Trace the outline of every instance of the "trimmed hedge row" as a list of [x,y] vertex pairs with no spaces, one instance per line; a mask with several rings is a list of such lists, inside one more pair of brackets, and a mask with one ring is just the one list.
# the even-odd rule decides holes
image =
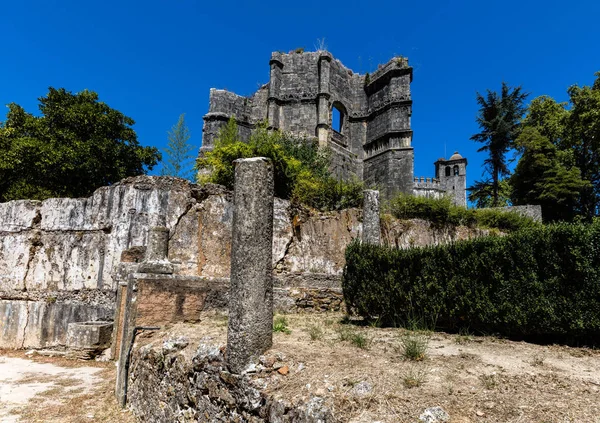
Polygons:
[[346,248],[346,264],[343,276],[343,293],[349,311],[367,318],[378,318],[383,324],[400,325],[416,317],[429,321],[436,321],[438,327],[448,329],[466,328],[481,333],[497,333],[514,337],[536,336],[571,341],[600,342],[600,222],[589,225],[565,223],[524,229],[504,237],[494,236],[441,246],[418,248],[404,250],[353,242]]

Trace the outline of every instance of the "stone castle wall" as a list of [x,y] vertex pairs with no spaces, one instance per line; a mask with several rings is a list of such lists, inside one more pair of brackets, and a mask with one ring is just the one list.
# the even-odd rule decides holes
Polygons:
[[[320,144],[330,146],[333,154],[331,171],[340,178],[356,177],[380,188],[385,196],[390,196],[399,191],[407,193],[412,193],[413,165],[412,132],[410,122],[412,111],[410,84],[412,80],[412,69],[405,58],[395,58],[381,67],[371,76],[355,74],[326,51],[301,53],[273,53],[269,62],[270,72],[269,83],[262,87],[252,97],[243,97],[221,90],[211,90],[209,112],[204,116],[203,144],[200,155],[212,149],[219,129],[232,116],[237,119],[241,139],[246,140],[251,129],[261,120],[267,120],[270,127],[277,128],[297,136],[317,139]],[[332,120],[333,108],[338,109],[342,117],[339,130],[333,130],[336,126]]]
[[[230,270],[231,230],[233,205],[230,192],[219,186],[201,187],[178,178],[141,176],[127,179],[111,186],[98,189],[91,197],[82,199],[50,199],[42,202],[22,200],[0,204],[0,330],[0,347],[21,348],[39,348],[65,345],[67,323],[81,321],[111,320],[116,306],[116,292],[129,266],[142,259],[150,226],[166,226],[169,230],[169,259],[174,266],[176,275],[228,278]],[[362,210],[354,209],[325,213],[292,209],[288,201],[275,199],[274,214],[273,264],[277,302],[288,309],[306,308],[327,309],[340,303],[340,279],[344,264],[344,251],[349,242],[362,233]],[[383,237],[388,244],[404,247],[446,242],[478,235],[475,231],[443,231],[415,221],[410,225],[397,225]]]

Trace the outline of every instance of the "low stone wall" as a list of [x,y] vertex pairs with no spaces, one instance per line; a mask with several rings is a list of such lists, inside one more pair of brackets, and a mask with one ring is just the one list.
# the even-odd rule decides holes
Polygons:
[[133,350],[127,398],[129,407],[140,421],[151,423],[176,422],[257,422],[320,423],[334,422],[332,414],[321,398],[316,396],[301,404],[291,404],[284,400],[274,398],[266,393],[264,381],[261,377],[261,372],[270,372],[274,370],[265,366],[252,372],[240,375],[230,373],[226,363],[223,346],[210,337],[202,339],[199,344],[191,345],[186,337],[159,339]]
[[[118,286],[143,258],[150,226],[166,226],[169,230],[168,258],[176,275],[196,277],[229,278],[231,256],[232,194],[222,187],[213,185],[201,187],[179,178],[139,176],[98,190],[88,199],[50,199],[43,201],[14,201],[0,204],[0,315],[4,320],[0,333],[0,347],[17,348],[41,348],[66,345],[67,324],[71,322],[112,319]],[[307,309],[311,303],[319,310],[337,308],[342,271],[345,263],[344,252],[347,244],[362,234],[362,210],[352,209],[325,213],[293,208],[287,200],[275,199],[274,205],[272,262],[276,288],[282,288],[278,308]],[[483,235],[488,232],[462,228],[438,229],[423,221],[392,221],[383,224],[382,242],[404,248],[442,243]],[[326,287],[330,291],[313,291]]]
[[91,304],[83,301],[63,300],[50,296],[54,293],[48,293],[47,299],[38,301],[12,299],[8,300],[4,299],[0,300],[0,347],[5,348],[45,348],[66,346],[67,340],[68,324],[72,322],[107,320],[112,320],[114,313],[114,299],[112,305]]

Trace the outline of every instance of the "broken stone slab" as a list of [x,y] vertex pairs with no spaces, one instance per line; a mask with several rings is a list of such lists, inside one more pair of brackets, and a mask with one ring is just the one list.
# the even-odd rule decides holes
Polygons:
[[103,351],[110,347],[113,323],[104,321],[98,321],[94,322],[77,322],[68,324],[67,339],[67,345],[68,351],[67,356],[74,358],[89,359],[93,359]]
[[441,407],[437,406],[435,407],[431,407],[424,410],[424,412],[420,415],[419,420],[424,423],[442,423],[450,421],[450,417],[446,411]]

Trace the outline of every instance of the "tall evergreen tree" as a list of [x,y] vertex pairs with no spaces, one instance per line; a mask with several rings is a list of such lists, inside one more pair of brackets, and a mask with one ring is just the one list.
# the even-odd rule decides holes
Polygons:
[[517,140],[520,149],[523,153],[510,180],[512,191],[511,195],[513,203],[517,205],[532,204],[538,204],[542,206],[543,217],[545,221],[551,221],[562,220],[571,221],[576,215],[581,194],[590,187],[590,182],[582,180],[580,171],[577,167],[565,165],[564,152],[559,150],[548,138],[540,134],[536,127],[526,127]]
[[171,176],[194,180],[193,172],[193,168],[195,156],[193,155],[194,147],[188,143],[191,136],[190,132],[185,122],[185,114],[181,114],[177,122],[168,133],[168,141],[167,146],[164,151],[166,156],[162,170],[160,175],[167,176]]
[[[523,92],[521,87],[511,88],[503,81],[500,93],[488,90],[485,96],[477,93],[476,98],[480,108],[476,120],[479,125],[481,132],[472,136],[471,140],[485,144],[477,151],[487,152],[488,156],[484,161],[484,170],[490,177],[490,181],[479,185],[479,189],[487,189],[488,185],[492,194],[491,205],[496,206],[500,205],[500,184],[503,177],[509,174],[507,159],[506,155],[511,148],[520,131],[520,122],[525,110],[524,102],[528,94]],[[478,187],[471,187],[471,193]]]

